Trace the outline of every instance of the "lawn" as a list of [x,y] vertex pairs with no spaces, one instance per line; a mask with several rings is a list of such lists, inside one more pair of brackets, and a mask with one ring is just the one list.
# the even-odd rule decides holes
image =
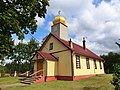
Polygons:
[[13,84],[19,82],[19,78],[21,77],[3,77],[1,78],[0,76],[0,85],[4,85]]
[[[11,88],[7,88],[3,90],[114,90],[113,84],[112,86],[110,83],[111,78],[112,80],[112,75],[100,75],[102,76],[97,76],[86,79],[83,79],[75,81],[60,81],[62,80],[55,81],[45,82],[37,84],[32,85],[20,86],[15,87]],[[12,82],[14,83],[19,81],[15,79],[18,79],[16,78],[12,80],[10,80],[11,79],[13,79],[11,78],[6,78],[6,81],[5,78],[2,79],[1,77],[0,82],[1,83],[5,83],[6,85],[7,79],[8,79],[11,81],[12,84]],[[5,80],[5,81],[1,81],[4,80]]]

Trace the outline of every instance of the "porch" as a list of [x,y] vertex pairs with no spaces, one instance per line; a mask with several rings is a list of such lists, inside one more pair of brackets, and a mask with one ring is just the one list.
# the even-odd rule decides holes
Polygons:
[[29,77],[24,80],[25,82],[30,81],[29,83],[31,84],[34,83],[44,82],[53,80],[57,80],[57,74],[58,76],[57,69],[57,61],[58,61],[53,55],[43,52],[37,51],[35,55],[33,56],[32,60],[34,60],[35,61],[34,66],[34,73],[30,75],[29,76]]

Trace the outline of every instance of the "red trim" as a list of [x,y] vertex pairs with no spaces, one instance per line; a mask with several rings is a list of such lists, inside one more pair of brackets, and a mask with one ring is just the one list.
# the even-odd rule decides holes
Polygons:
[[73,77],[74,75],[74,71],[73,60],[73,54],[72,56],[73,52],[72,50],[71,52],[71,72]]
[[59,76],[58,75],[57,80],[64,80],[73,81],[73,76]]
[[74,80],[79,80],[85,78],[87,78],[92,77],[97,75],[95,74],[91,74],[89,75],[84,75],[78,76],[74,76]]
[[64,50],[63,50],[50,53],[51,54],[62,52],[70,50],[68,49]]
[[68,81],[79,80],[81,79],[93,77],[94,76],[103,75],[105,74],[91,74],[89,75],[74,76],[53,76],[43,77],[39,79],[32,83],[34,84],[42,82],[50,81],[59,80],[64,80]]
[[57,76],[47,76],[46,79],[46,81],[50,81],[57,80]]
[[36,52],[41,56],[41,57],[52,60],[58,60],[54,57],[52,57],[54,56],[50,54],[45,52],[39,51]]
[[41,77],[43,78],[40,78],[37,80],[32,83],[34,84],[42,82],[45,82],[45,77]]

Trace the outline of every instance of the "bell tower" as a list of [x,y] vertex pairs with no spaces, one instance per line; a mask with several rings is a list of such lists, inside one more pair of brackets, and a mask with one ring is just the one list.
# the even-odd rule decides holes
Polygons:
[[53,21],[53,25],[51,27],[51,33],[54,33],[55,34],[62,39],[68,41],[68,26],[66,25],[66,21],[64,17],[60,15],[60,10],[58,13],[59,15],[55,17]]

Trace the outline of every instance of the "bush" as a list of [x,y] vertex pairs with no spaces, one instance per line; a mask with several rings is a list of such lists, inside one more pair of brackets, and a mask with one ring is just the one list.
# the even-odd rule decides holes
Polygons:
[[115,90],[120,90],[120,64],[116,64],[115,63],[114,68],[113,78],[111,82],[115,87]]
[[5,72],[5,67],[4,66],[0,66],[0,73],[1,75],[0,76],[4,76]]

